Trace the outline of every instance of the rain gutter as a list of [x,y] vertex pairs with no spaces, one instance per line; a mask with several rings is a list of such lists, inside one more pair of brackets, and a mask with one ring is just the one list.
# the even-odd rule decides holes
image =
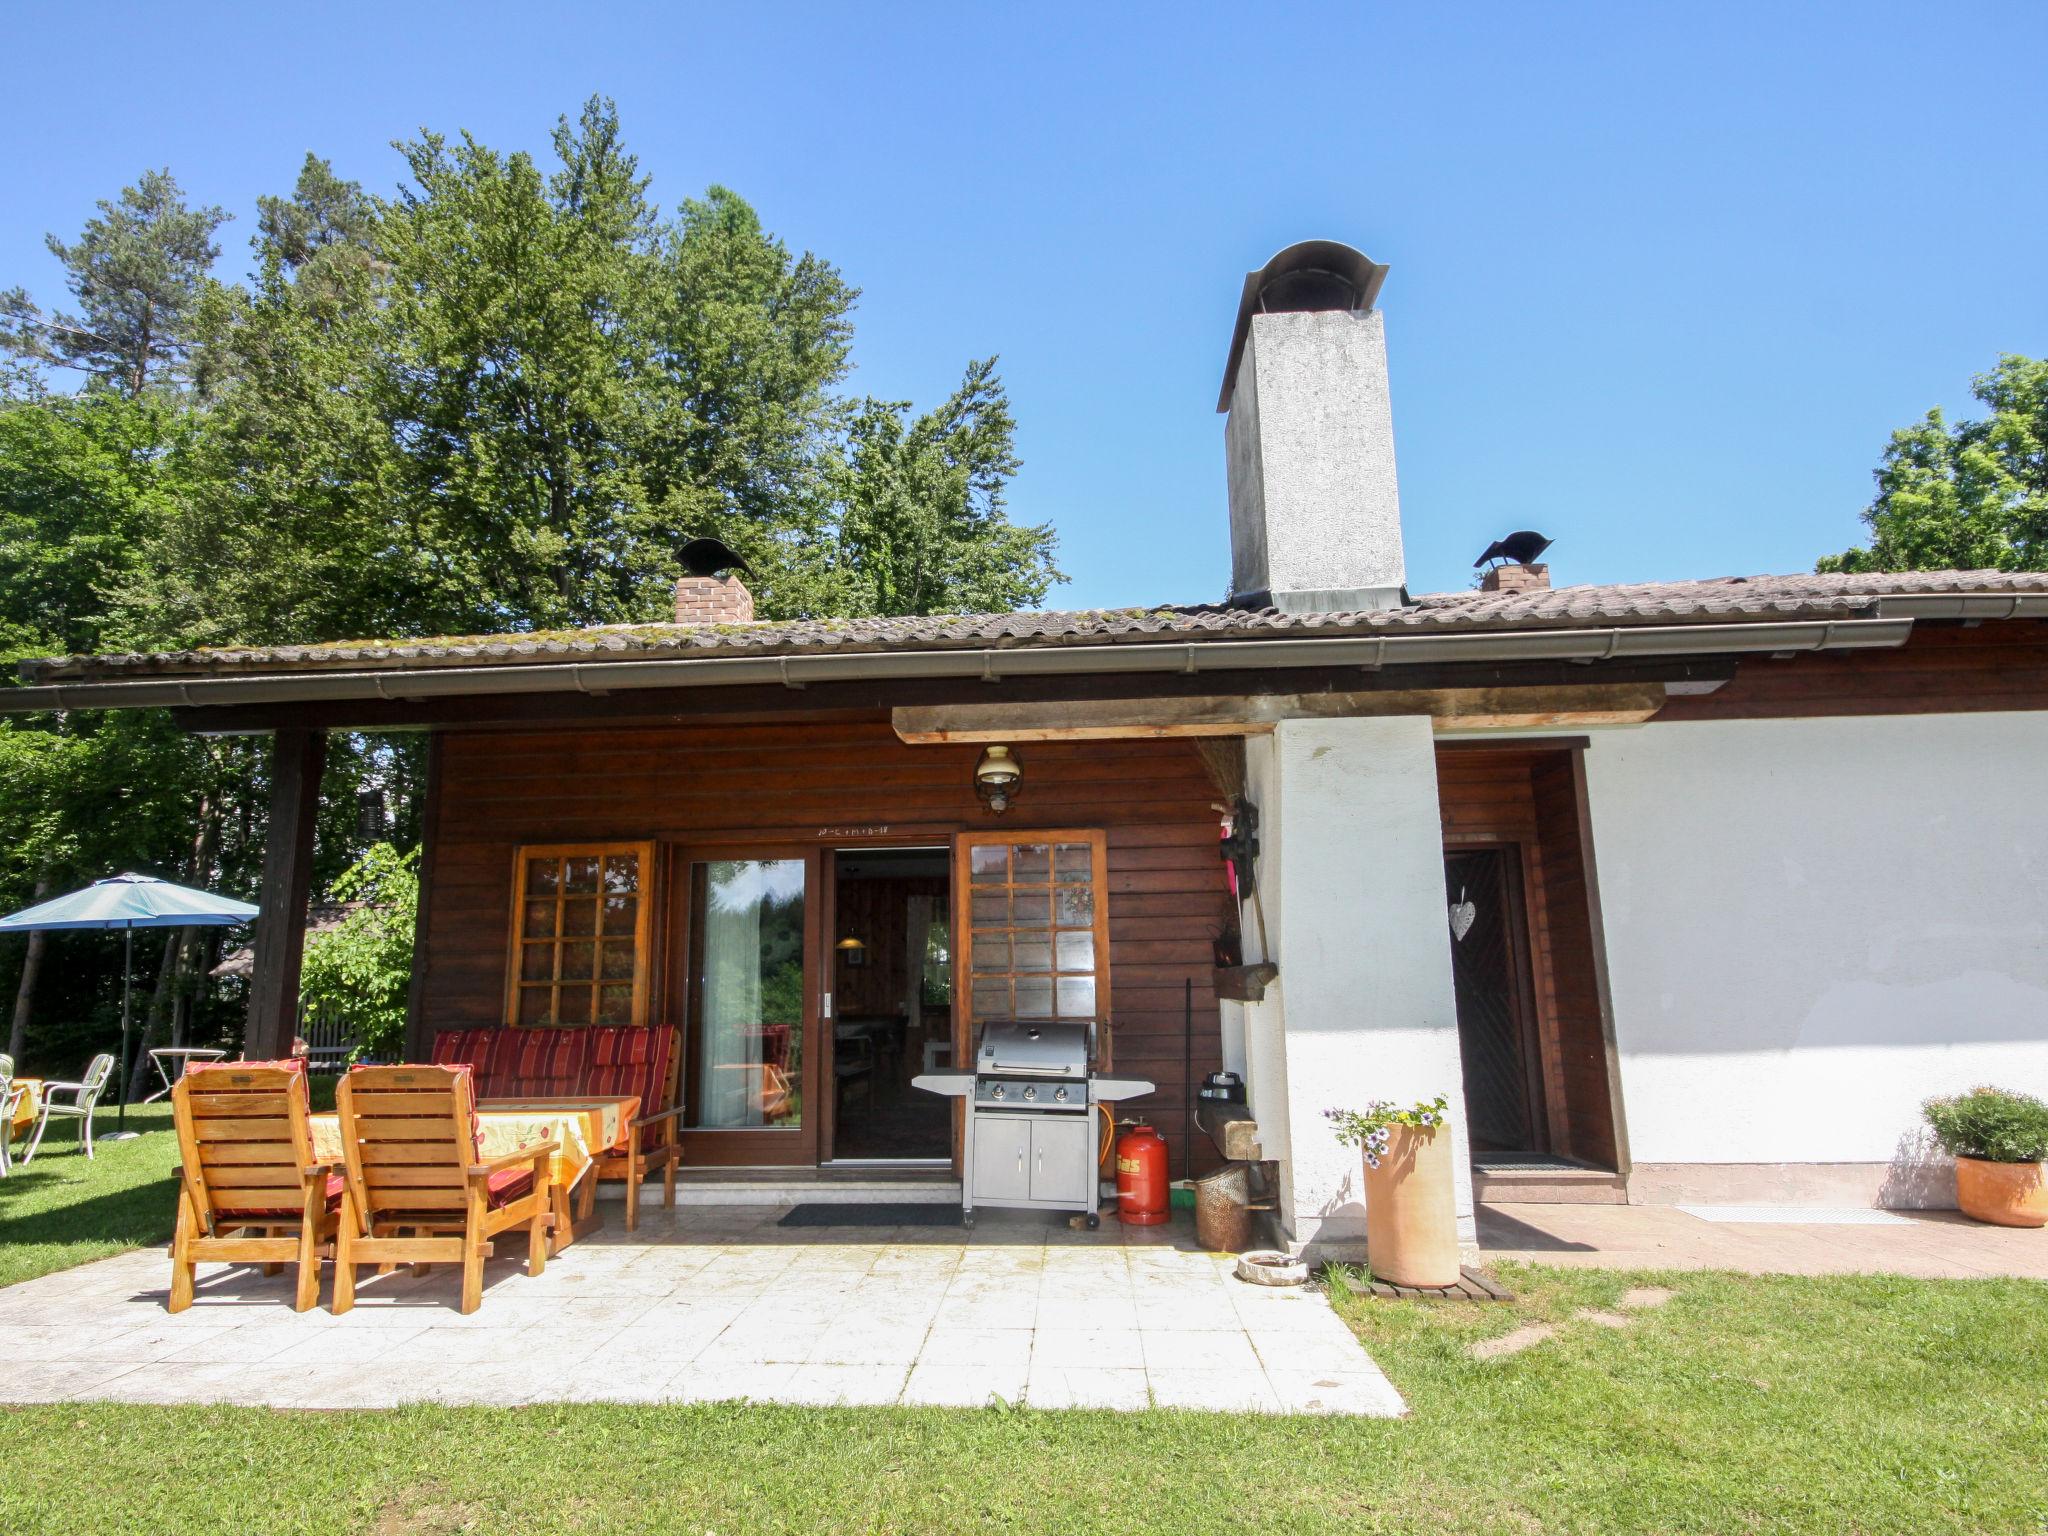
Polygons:
[[1387,667],[1561,660],[1589,664],[1624,658],[1799,652],[1897,647],[1913,628],[1910,616],[1796,622],[1751,622],[1428,635],[1379,635],[1308,639],[1216,640],[583,662],[257,673],[230,677],[155,678],[48,684],[0,690],[0,714],[59,709],[197,707],[314,701],[393,700],[575,692],[598,695],[641,689],[778,684],[789,687],[875,680],[976,679],[994,683],[1013,678],[1095,674],[1192,674],[1223,671],[1356,667],[1369,672]]
[[1887,618],[1994,620],[2025,618],[2048,618],[2048,593],[1953,593],[1949,594],[1909,594],[1882,597],[1878,603],[1878,614]]

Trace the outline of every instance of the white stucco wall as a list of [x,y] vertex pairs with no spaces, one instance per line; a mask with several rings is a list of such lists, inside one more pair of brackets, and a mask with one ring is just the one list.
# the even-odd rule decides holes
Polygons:
[[1880,1163],[1903,1169],[1920,1147],[1918,1106],[1927,1096],[1987,1083],[2048,1094],[2048,712],[1662,724],[1598,734],[1585,756],[1627,1128],[1635,1164]]
[[1474,1241],[1447,923],[1444,918],[1442,847],[1430,721],[1422,717],[1282,722],[1269,738],[1248,744],[1249,789],[1262,814],[1261,893],[1281,979],[1262,1003],[1245,1008],[1250,1100],[1266,1154],[1281,1161],[1283,1221],[1294,1243],[1337,1256],[1362,1252],[1364,1209],[1359,1153],[1338,1145],[1322,1111],[1381,1098],[1407,1103],[1443,1092],[1451,1097],[1461,1239]]

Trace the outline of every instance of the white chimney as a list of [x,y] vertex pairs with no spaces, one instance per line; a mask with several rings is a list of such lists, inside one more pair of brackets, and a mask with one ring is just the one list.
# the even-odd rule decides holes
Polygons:
[[1294,612],[1380,610],[1405,603],[1405,574],[1383,318],[1373,304],[1388,270],[1340,242],[1310,241],[1290,247],[1246,277],[1218,409],[1225,414],[1235,604]]

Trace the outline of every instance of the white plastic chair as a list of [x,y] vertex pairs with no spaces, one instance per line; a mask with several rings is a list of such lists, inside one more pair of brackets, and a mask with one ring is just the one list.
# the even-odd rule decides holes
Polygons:
[[[22,1167],[28,1166],[38,1149],[53,1115],[79,1119],[81,1123],[81,1145],[86,1156],[93,1159],[93,1112],[115,1068],[115,1057],[108,1052],[93,1057],[81,1082],[46,1081],[42,1089],[41,1108],[35,1128],[21,1159]],[[59,1094],[69,1095],[69,1103],[56,1102]]]
[[6,1177],[11,1170],[10,1148],[14,1112],[25,1087],[14,1082],[15,1065],[11,1055],[0,1053],[0,1178]]

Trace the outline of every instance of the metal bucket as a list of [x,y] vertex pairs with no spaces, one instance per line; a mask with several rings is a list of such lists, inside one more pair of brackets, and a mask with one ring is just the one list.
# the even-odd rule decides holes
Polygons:
[[1252,1245],[1252,1212],[1250,1208],[1249,1163],[1234,1162],[1194,1182],[1196,1234],[1200,1246],[1208,1251],[1240,1253]]

